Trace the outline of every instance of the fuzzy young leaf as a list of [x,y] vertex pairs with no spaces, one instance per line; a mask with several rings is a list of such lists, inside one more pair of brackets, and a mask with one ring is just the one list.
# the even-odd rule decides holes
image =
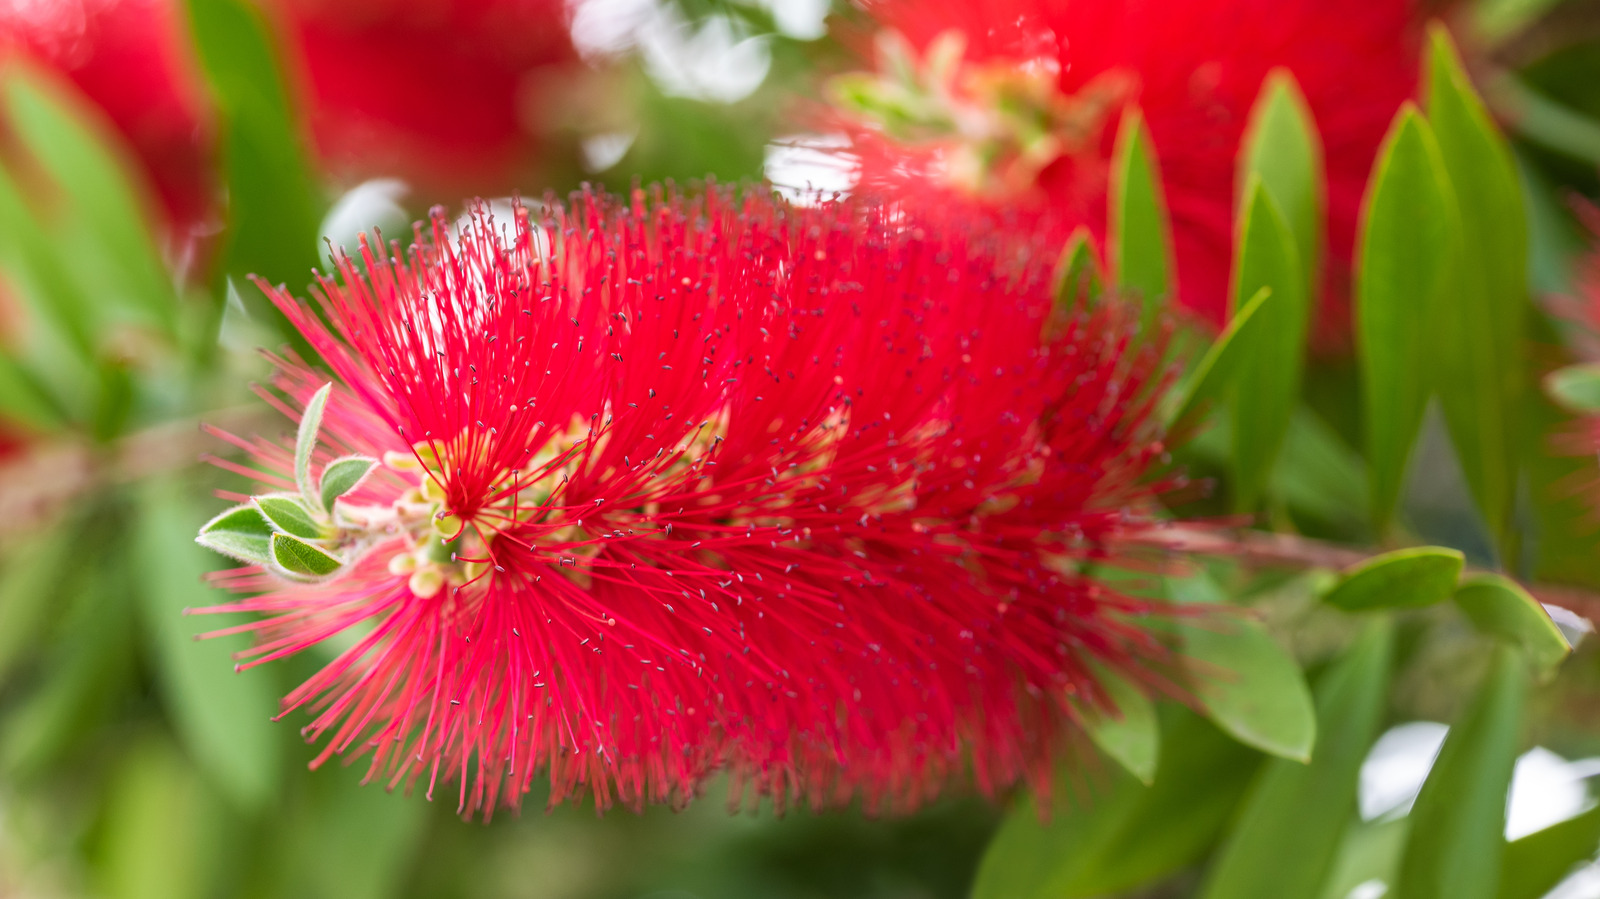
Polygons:
[[1152,321],[1157,310],[1165,307],[1171,290],[1173,265],[1171,229],[1155,153],[1149,132],[1139,111],[1131,106],[1123,116],[1116,141],[1111,173],[1109,247],[1114,279],[1119,288],[1141,298],[1146,325]]
[[1465,579],[1455,593],[1456,603],[1477,628],[1484,633],[1522,648],[1536,671],[1543,675],[1551,674],[1571,654],[1572,648],[1558,627],[1537,600],[1515,582],[1499,575],[1483,574]]
[[[1302,275],[1307,306],[1314,308],[1320,280],[1320,259],[1322,244],[1325,177],[1321,142],[1310,108],[1291,72],[1280,68],[1270,72],[1252,109],[1240,159],[1239,185],[1248,185],[1255,175],[1277,206],[1293,236]],[[1249,207],[1248,189],[1241,197],[1241,211]]]
[[1464,555],[1457,550],[1438,547],[1422,547],[1393,551],[1367,560],[1345,571],[1339,583],[1324,597],[1324,601],[1348,613],[1390,608],[1416,608],[1441,602],[1452,594],[1464,565]]
[[301,577],[319,578],[331,575],[339,570],[343,563],[336,557],[295,537],[279,533],[271,537],[271,559],[284,571]]
[[1086,731],[1098,747],[1147,786],[1153,782],[1158,767],[1160,732],[1153,703],[1138,687],[1108,669],[1098,669],[1097,678],[1109,697],[1112,707],[1104,710],[1084,710],[1084,724]]
[[273,531],[270,523],[254,505],[244,504],[226,510],[203,525],[195,541],[202,546],[248,564],[267,565],[270,560],[270,536]]
[[1201,899],[1317,899],[1337,860],[1346,825],[1355,812],[1358,775],[1383,715],[1393,648],[1392,625],[1386,618],[1370,620],[1356,644],[1318,680],[1316,695],[1318,741],[1312,762],[1307,766],[1285,759],[1273,759],[1266,764],[1208,875]]
[[305,539],[319,539],[325,536],[324,529],[316,520],[312,511],[303,500],[288,494],[254,497],[253,502],[267,520],[279,531]]
[[1458,239],[1452,215],[1449,183],[1432,129],[1409,102],[1401,109],[1383,143],[1364,202],[1363,222],[1359,238],[1354,310],[1358,362],[1362,379],[1363,411],[1375,524],[1381,530],[1387,525],[1399,497],[1410,456],[1420,429],[1429,392],[1428,351],[1439,325],[1440,294]]
[[1232,396],[1234,505],[1241,512],[1254,512],[1270,478],[1296,405],[1303,366],[1305,336],[1309,315],[1304,279],[1294,236],[1277,205],[1258,175],[1250,175],[1239,224],[1232,290],[1233,301],[1241,307],[1263,288],[1272,291],[1273,300],[1257,311],[1252,329],[1260,335],[1249,354],[1241,362]]
[[1570,411],[1582,414],[1592,414],[1600,411],[1600,364],[1589,363],[1569,366],[1555,371],[1546,376],[1544,382],[1545,391],[1550,398]]
[[320,497],[323,508],[332,511],[335,500],[355,489],[378,464],[378,460],[365,456],[346,456],[331,461],[323,469],[320,485]]
[[1520,649],[1504,644],[1497,647],[1489,670],[1464,718],[1453,725],[1409,815],[1412,823],[1395,894],[1408,899],[1492,899],[1496,894],[1501,868],[1509,788],[1519,736],[1528,665]]
[[315,503],[320,502],[320,495],[315,491],[310,472],[310,461],[317,444],[323,415],[333,384],[329,383],[320,388],[306,404],[297,432],[294,472],[297,486],[303,496],[309,501]]

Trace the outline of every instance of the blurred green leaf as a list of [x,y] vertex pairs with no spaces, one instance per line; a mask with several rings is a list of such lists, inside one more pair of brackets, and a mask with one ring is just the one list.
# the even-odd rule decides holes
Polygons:
[[1320,416],[1304,405],[1294,411],[1274,477],[1273,489],[1294,510],[1312,516],[1324,525],[1351,531],[1364,528],[1370,519],[1365,492],[1350,488],[1365,482],[1367,475],[1363,461]]
[[1103,277],[1092,234],[1086,227],[1080,226],[1070,236],[1057,265],[1054,295],[1057,309],[1072,313],[1096,305],[1103,290]]
[[1521,647],[1535,671],[1541,674],[1552,674],[1571,652],[1572,647],[1541,604],[1516,582],[1496,574],[1483,574],[1466,578],[1455,592],[1456,603],[1479,630],[1488,635]]
[[1250,329],[1258,335],[1239,366],[1231,404],[1233,427],[1232,484],[1235,509],[1253,513],[1271,476],[1298,397],[1308,315],[1305,284],[1292,234],[1275,202],[1258,175],[1251,174],[1247,183],[1239,221],[1231,291],[1235,308],[1242,308],[1259,290],[1270,290],[1273,300],[1258,309]]
[[1111,701],[1112,708],[1104,710],[1082,709],[1084,728],[1098,747],[1144,784],[1152,783],[1158,767],[1160,734],[1154,705],[1140,688],[1110,669],[1100,668],[1094,674]]
[[79,535],[76,520],[66,520],[46,527],[37,533],[19,538],[0,561],[0,687],[5,684],[7,674],[17,665],[27,650],[34,648],[52,610],[59,610],[61,600],[62,572],[73,557]]
[[[153,229],[147,215],[148,199],[139,196],[122,161],[107,150],[103,140],[66,101],[20,68],[5,80],[7,118],[26,147],[76,209],[71,221],[85,230],[76,236],[78,260],[104,263],[114,270],[106,291],[96,297],[97,303],[114,304],[126,299],[125,307],[142,311],[146,321],[170,336],[177,332],[178,300],[172,276],[167,272],[151,236]],[[99,253],[84,244],[91,240],[98,245]]]
[[1584,363],[1565,367],[1550,373],[1543,381],[1547,395],[1570,411],[1582,414],[1600,413],[1600,364]]
[[147,737],[134,744],[122,759],[109,786],[98,841],[95,877],[98,895],[113,899],[198,899],[212,894],[209,882],[213,867],[220,861],[218,812],[203,785],[194,776],[191,766],[163,738]]
[[1204,899],[1316,899],[1334,869],[1346,825],[1355,810],[1359,770],[1374,740],[1384,711],[1394,641],[1391,621],[1379,618],[1367,622],[1360,637],[1318,681],[1316,695],[1318,743],[1308,766],[1282,758],[1267,761],[1211,868],[1200,896]]
[[1346,829],[1335,865],[1319,899],[1348,899],[1358,886],[1374,881],[1388,885],[1394,883],[1409,832],[1410,818],[1398,817],[1368,822],[1354,820]]
[[1436,321],[1436,389],[1469,486],[1502,554],[1514,552],[1511,519],[1517,473],[1515,420],[1523,382],[1521,359],[1527,289],[1528,230],[1519,177],[1509,148],[1472,86],[1445,27],[1437,22],[1430,28],[1427,67],[1427,112],[1450,183],[1463,250],[1459,266],[1453,266],[1452,292]]
[[[1253,108],[1243,141],[1238,185],[1250,185],[1250,175],[1258,176],[1292,234],[1304,286],[1301,292],[1307,308],[1314,308],[1321,280],[1325,176],[1320,138],[1308,104],[1290,70],[1278,68],[1268,74]],[[1241,195],[1241,211],[1247,209],[1250,203],[1248,187]]]
[[1316,718],[1312,697],[1297,664],[1267,631],[1236,607],[1223,605],[1221,592],[1205,574],[1167,580],[1172,595],[1179,602],[1217,605],[1215,612],[1199,619],[1186,619],[1179,625],[1182,639],[1181,662],[1188,675],[1191,688],[1212,721],[1241,742],[1271,754],[1307,763],[1316,739]]
[[[258,8],[244,0],[186,0],[186,6],[204,74],[218,109],[228,203],[229,224],[223,273],[240,278],[254,273],[271,283],[304,284],[318,261],[318,228],[325,199],[317,187],[304,138],[306,130],[291,102],[274,36]],[[251,298],[260,320],[277,320],[276,313],[264,299]]]
[[1399,497],[1409,459],[1420,428],[1430,386],[1428,352],[1439,326],[1440,294],[1457,239],[1452,223],[1449,186],[1440,152],[1428,124],[1409,102],[1401,109],[1383,143],[1365,199],[1364,218],[1359,238],[1354,317],[1358,359],[1361,370],[1365,435],[1375,524],[1381,532],[1389,521]]
[[349,767],[329,765],[312,774],[306,801],[282,863],[293,871],[290,894],[349,899],[379,899],[408,894],[406,879],[413,857],[426,833],[428,817],[435,807],[418,796],[385,789],[381,783],[362,783],[365,765],[359,764]]
[[1168,416],[1168,430],[1174,434],[1186,434],[1196,427],[1218,402],[1223,400],[1256,351],[1257,346],[1268,335],[1270,315],[1263,315],[1262,310],[1272,299],[1271,289],[1263,288],[1237,310],[1216,340],[1212,344],[1184,386],[1172,394],[1177,397],[1175,411]]
[[1166,708],[1161,719],[1160,767],[1153,785],[1146,787],[1117,768],[1109,794],[1077,797],[1069,804],[1063,796],[1044,821],[1031,800],[1020,801],[1010,810],[980,864],[972,892],[973,899],[1084,899],[1117,894],[1169,875],[1198,859],[1215,841],[1259,765],[1259,755],[1226,736],[1205,720],[1185,710]]
[[1496,899],[1538,899],[1549,892],[1579,864],[1593,857],[1600,846],[1600,806],[1510,842],[1506,846]]
[[1373,557],[1343,572],[1339,583],[1324,597],[1324,601],[1347,612],[1358,612],[1390,608],[1416,608],[1441,602],[1453,593],[1465,562],[1463,554],[1457,550],[1439,547],[1419,547],[1393,551]]
[[274,686],[263,671],[236,673],[232,654],[247,647],[249,639],[239,634],[197,641],[195,634],[225,626],[221,619],[194,619],[183,614],[186,608],[220,605],[227,597],[203,581],[212,561],[186,535],[198,516],[179,483],[149,479],[139,491],[140,524],[135,533],[135,574],[142,599],[142,611],[163,696],[186,748],[205,769],[214,785],[241,810],[258,810],[272,803],[279,785],[279,743],[270,718],[278,711]]
[[1116,141],[1110,178],[1109,241],[1110,264],[1117,288],[1138,297],[1143,306],[1146,325],[1152,322],[1155,312],[1167,304],[1171,290],[1172,254],[1171,232],[1155,150],[1139,109],[1130,106],[1122,117]]
[[1528,675],[1527,661],[1518,647],[1498,645],[1485,679],[1463,717],[1453,725],[1411,811],[1411,829],[1394,895],[1402,899],[1492,899],[1496,894],[1501,873],[1508,791],[1515,759]]

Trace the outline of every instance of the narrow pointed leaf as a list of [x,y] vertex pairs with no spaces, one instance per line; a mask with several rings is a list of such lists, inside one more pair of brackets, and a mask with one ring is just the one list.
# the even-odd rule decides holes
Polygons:
[[1430,29],[1427,65],[1427,112],[1450,183],[1463,248],[1450,294],[1436,321],[1437,388],[1443,411],[1468,483],[1487,524],[1503,550],[1507,549],[1516,481],[1517,402],[1523,389],[1521,353],[1527,298],[1528,229],[1520,183],[1511,150],[1473,88],[1446,29],[1436,22]]
[[1495,648],[1492,663],[1471,705],[1452,727],[1410,813],[1411,829],[1394,894],[1405,899],[1491,899],[1496,895],[1501,871],[1508,792],[1516,754],[1528,676],[1527,661],[1519,648],[1503,644]]
[[271,536],[271,559],[285,571],[295,575],[315,578],[328,576],[338,571],[343,563],[336,557],[293,536],[281,533]]
[[1592,858],[1600,846],[1600,806],[1511,842],[1506,845],[1497,899],[1539,899],[1547,894],[1577,866]]
[[1092,233],[1085,227],[1080,226],[1070,236],[1057,266],[1054,294],[1057,308],[1066,312],[1074,312],[1096,305],[1103,290],[1103,278],[1098,257],[1094,246]]
[[1271,291],[1273,300],[1258,310],[1252,328],[1258,335],[1251,352],[1241,361],[1231,404],[1234,437],[1232,480],[1235,508],[1245,512],[1254,512],[1272,473],[1298,399],[1308,315],[1304,280],[1293,235],[1279,209],[1258,176],[1250,176],[1239,223],[1232,289],[1233,301],[1241,307],[1263,288]]
[[312,517],[312,513],[302,499],[289,495],[259,496],[252,501],[277,530],[298,537],[311,540],[319,539],[325,536],[322,526]]
[[1356,811],[1356,789],[1361,766],[1375,738],[1384,710],[1394,641],[1390,621],[1381,618],[1369,621],[1355,645],[1319,680],[1316,690],[1317,731],[1320,735],[1309,766],[1285,759],[1271,759],[1263,768],[1206,879],[1200,899],[1318,899],[1337,861],[1347,824]]
[[1095,671],[1097,678],[1111,700],[1113,708],[1103,710],[1084,710],[1084,725],[1090,737],[1100,749],[1146,785],[1153,783],[1159,760],[1160,731],[1153,703],[1137,686],[1107,668]]
[[1169,431],[1179,436],[1197,427],[1211,409],[1225,398],[1268,330],[1266,323],[1271,315],[1262,315],[1262,310],[1272,299],[1271,289],[1263,288],[1237,311],[1203,357],[1181,393],[1175,410],[1169,417]]
[[310,473],[310,462],[318,441],[322,418],[332,386],[330,382],[321,387],[306,404],[297,432],[295,459],[295,471],[296,483],[302,495],[311,502],[320,502],[320,496],[314,488]]
[[1580,413],[1591,413],[1600,412],[1600,364],[1589,363],[1569,366],[1555,371],[1546,376],[1544,383],[1546,393],[1554,400],[1569,411]]
[[[1304,285],[1303,295],[1309,308],[1313,308],[1321,281],[1321,252],[1323,243],[1324,183],[1323,153],[1319,135],[1310,109],[1293,76],[1286,68],[1270,71],[1252,110],[1243,143],[1238,184],[1249,185],[1251,176],[1257,176],[1293,234]],[[1241,195],[1241,201],[1248,206],[1248,195]]]
[[1348,612],[1359,612],[1390,608],[1415,608],[1434,604],[1449,598],[1454,592],[1465,561],[1463,554],[1456,550],[1438,547],[1420,547],[1389,552],[1365,561],[1343,572],[1340,580],[1324,598],[1327,603]]
[[1221,591],[1204,575],[1167,581],[1176,601],[1217,604],[1217,613],[1181,624],[1182,652],[1180,659],[1189,677],[1189,685],[1210,719],[1226,732],[1247,745],[1278,756],[1301,762],[1309,761],[1316,736],[1316,720],[1313,700],[1298,665],[1261,625],[1237,613],[1238,608],[1221,605]]
[[332,460],[323,470],[320,485],[320,497],[323,508],[332,511],[335,500],[355,489],[378,464],[376,459],[364,456],[348,456]]
[[1171,232],[1155,150],[1141,113],[1131,106],[1121,120],[1112,162],[1109,219],[1109,249],[1115,282],[1120,289],[1139,297],[1145,311],[1144,320],[1148,325],[1157,310],[1165,306],[1173,289],[1173,272]]
[[1381,531],[1391,518],[1419,431],[1430,387],[1426,361],[1439,324],[1436,311],[1457,237],[1452,223],[1449,187],[1435,138],[1414,106],[1403,106],[1382,146],[1366,196],[1358,248],[1354,317],[1358,360],[1362,381],[1363,417],[1375,523]]
[[1541,604],[1517,583],[1496,574],[1481,574],[1464,580],[1455,593],[1455,602],[1479,630],[1488,635],[1521,647],[1536,671],[1542,675],[1551,674],[1571,653],[1572,647]]

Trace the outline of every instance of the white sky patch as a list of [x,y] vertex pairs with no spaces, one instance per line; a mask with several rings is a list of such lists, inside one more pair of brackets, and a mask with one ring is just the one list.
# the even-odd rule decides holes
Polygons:
[[403,241],[413,218],[401,202],[409,192],[409,186],[398,178],[379,178],[366,181],[349,190],[334,203],[319,225],[319,256],[327,260],[328,248],[324,240],[353,254],[361,234],[370,232],[373,227],[380,228],[387,238],[399,238]]
[[636,137],[636,131],[617,131],[593,135],[583,139],[580,148],[584,168],[591,173],[603,172],[615,166],[623,159]]
[[830,0],[763,0],[762,5],[773,17],[775,25],[786,36],[797,40],[808,41],[822,38],[827,32],[826,18],[831,8]]
[[[712,15],[695,24],[686,21],[676,8],[654,0],[573,0],[572,32],[574,43],[585,57],[594,61],[637,51],[648,74],[663,93],[711,102],[732,103],[751,95],[761,84],[771,68],[771,57],[766,37],[749,34],[744,24],[727,15]],[[798,14],[786,12],[796,27],[805,27]],[[801,0],[802,7],[817,0]]]
[[798,134],[781,137],[768,144],[765,150],[764,174],[777,190],[792,201],[802,203],[826,197],[836,192],[843,194],[854,188],[857,176],[854,157],[845,152],[849,145],[849,139],[843,134]]
[[1362,819],[1369,821],[1393,813],[1403,814],[1409,811],[1444,740],[1449,727],[1441,723],[1420,721],[1399,725],[1384,733],[1375,744],[1360,769],[1358,805]]

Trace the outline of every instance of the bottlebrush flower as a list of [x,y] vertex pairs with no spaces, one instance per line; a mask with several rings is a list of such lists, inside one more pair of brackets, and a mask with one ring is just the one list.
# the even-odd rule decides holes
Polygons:
[[563,0],[268,0],[286,34],[320,154],[331,172],[351,178],[398,174],[428,190],[485,189],[504,191],[514,175],[536,161],[546,123],[540,117],[551,105],[541,92],[550,89],[552,77],[576,68],[579,60],[570,38]]
[[298,447],[238,440],[268,471],[246,470],[274,490],[215,518],[199,540],[257,565],[223,574],[224,584],[261,594],[214,610],[259,612],[250,666],[343,639],[337,658],[285,699],[286,710],[309,709],[322,763],[336,753],[370,754],[371,776],[397,785],[457,778],[464,812],[517,803],[538,776],[549,776],[552,803],[587,789],[599,803],[683,802],[718,768],[775,800],[909,806],[966,775],[987,792],[1026,776],[1042,789],[1079,703],[1100,703],[1099,665],[1150,683],[1162,648],[1135,622],[1148,606],[1088,580],[1082,563],[1116,558],[1116,538],[1142,526],[1160,484],[1146,474],[1163,449],[1151,425],[1163,341],[1139,336],[1136,316],[1114,302],[1070,316],[1051,313],[1051,251],[972,230],[957,216],[913,220],[897,210],[839,203],[807,209],[716,190],[692,197],[635,194],[631,204],[590,196],[503,224],[478,211],[459,235],[437,214],[406,255],[365,244],[321,283],[316,306],[268,291],[333,369],[338,385],[316,394],[321,376],[284,360],[280,385],[305,412]]
[[180,228],[199,222],[211,209],[214,191],[211,163],[213,148],[210,120],[196,61],[188,44],[181,9],[169,0],[0,0],[0,63],[17,54],[64,75],[103,113],[124,137],[150,175],[171,220]]
[[[910,40],[906,51],[883,53],[884,95],[857,104],[854,129],[863,189],[943,203],[954,192],[1029,214],[1062,239],[1080,223],[1104,237],[1107,179],[1120,109],[1131,100],[1142,108],[1155,143],[1174,227],[1180,303],[1220,326],[1226,314],[1237,151],[1251,108],[1268,72],[1286,67],[1298,81],[1320,128],[1328,177],[1328,287],[1320,340],[1348,333],[1346,287],[1360,201],[1373,158],[1399,103],[1413,94],[1421,45],[1414,0],[1371,0],[1350,6],[1309,0],[1163,0],[926,2],[922,0],[860,0],[870,16]],[[929,191],[929,180],[944,181],[944,191]]]

